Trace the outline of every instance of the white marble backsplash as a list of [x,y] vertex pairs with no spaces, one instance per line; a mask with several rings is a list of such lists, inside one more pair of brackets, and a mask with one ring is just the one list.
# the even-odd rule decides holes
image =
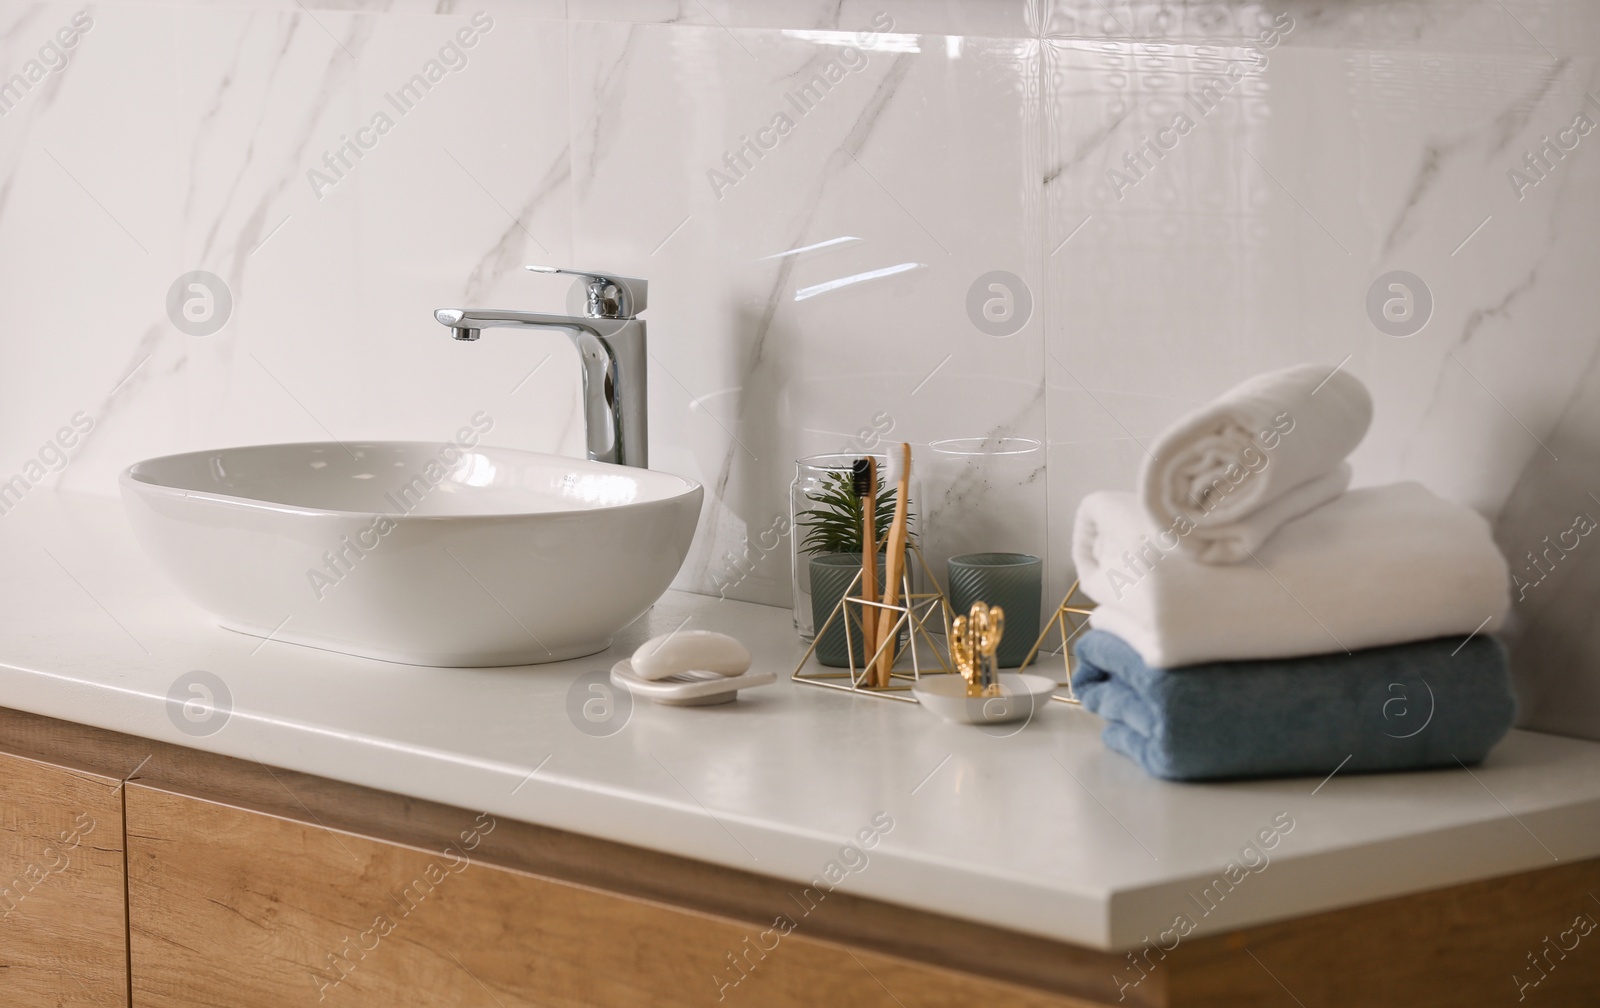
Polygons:
[[[696,546],[677,587],[787,605],[790,550],[753,546],[785,514],[797,455],[914,443],[929,559],[981,548],[1043,554],[1054,598],[1070,583],[1070,519],[1084,493],[1130,485],[1150,438],[1181,413],[1252,373],[1308,359],[1341,365],[1373,389],[1377,418],[1354,460],[1359,484],[1414,478],[1491,516],[1512,563],[1585,512],[1599,519],[1600,231],[1600,108],[1600,10],[1587,0],[1183,2],[1168,0],[764,0],[240,0],[115,3],[0,3],[0,480],[24,476],[23,508],[55,486],[115,494],[117,472],[136,458],[226,443],[443,437],[480,409],[493,416],[495,443],[581,454],[577,357],[566,341],[499,332],[459,345],[430,317],[437,306],[563,307],[567,285],[520,269],[532,262],[608,269],[649,278],[651,463],[709,488]],[[1585,539],[1518,602],[1512,635],[1527,724],[1600,737],[1600,643],[1592,629],[1600,549]],[[168,315],[169,289],[196,269],[218,276],[233,304],[219,330],[191,336]],[[1426,323],[1409,336],[1380,332],[1367,306],[1374,282],[1398,270],[1426,285]]]

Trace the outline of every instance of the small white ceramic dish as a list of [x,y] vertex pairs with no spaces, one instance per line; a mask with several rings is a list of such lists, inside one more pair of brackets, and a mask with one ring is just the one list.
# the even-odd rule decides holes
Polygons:
[[953,723],[986,725],[1010,723],[1035,716],[1045,708],[1059,684],[1045,676],[1028,673],[1003,673],[999,674],[1002,695],[998,697],[967,697],[967,682],[959,675],[944,674],[922,677],[911,690],[920,704],[936,715]]
[[703,497],[701,484],[665,473],[520,450],[422,442],[350,442],[265,445],[218,449],[144,460],[121,474],[122,499],[140,544],[181,590],[226,628],[252,635],[382,660],[429,666],[506,666],[558,661],[600,652],[667,589],[689,550]]
[[739,690],[770,684],[777,676],[772,671],[748,672],[733,677],[711,672],[685,672],[660,680],[643,680],[634,675],[630,659],[623,659],[613,666],[610,677],[613,685],[627,690],[634,695],[672,706],[708,706],[734,701]]

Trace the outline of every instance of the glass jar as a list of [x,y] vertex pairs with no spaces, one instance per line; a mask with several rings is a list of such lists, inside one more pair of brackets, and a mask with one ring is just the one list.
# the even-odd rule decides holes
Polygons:
[[[851,480],[856,461],[869,457],[876,460],[880,495],[885,486],[894,487],[886,478],[888,462],[887,456],[880,453],[834,453],[804,457],[795,462],[796,469],[790,490],[790,538],[795,630],[803,640],[811,641],[815,636],[811,599],[810,560],[813,555],[804,551],[803,546],[808,527],[804,512],[815,509],[818,496],[838,479]],[[909,531],[916,532],[916,503],[920,495],[914,462],[908,504],[914,513],[908,521]],[[912,555],[908,552],[907,571],[911,574],[913,585],[920,584],[921,572]]]
[[921,471],[936,512],[937,534],[921,545],[929,565],[942,575],[949,557],[967,553],[1005,551],[1045,556],[1048,533],[1046,489],[1046,452],[1040,441],[1021,437],[994,436],[985,438],[957,438],[930,442]]

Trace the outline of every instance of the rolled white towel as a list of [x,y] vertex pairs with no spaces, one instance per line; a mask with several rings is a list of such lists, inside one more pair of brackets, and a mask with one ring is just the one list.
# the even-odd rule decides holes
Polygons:
[[1183,538],[1181,548],[1207,563],[1239,563],[1260,547],[1281,525],[1339,496],[1349,487],[1350,473],[1345,459],[1363,438],[1372,419],[1372,399],[1363,384],[1348,373],[1319,364],[1305,364],[1255,376],[1173,423],[1156,441],[1140,472],[1139,495],[1152,520],[1164,529],[1183,516],[1195,529]]
[[1257,551],[1282,525],[1336,498],[1348,489],[1352,476],[1352,467],[1346,462],[1341,462],[1335,469],[1289,489],[1257,510],[1235,521],[1207,527],[1196,521],[1194,531],[1183,539],[1182,547],[1196,559],[1209,564],[1229,564],[1244,561]]
[[1206,565],[1179,548],[1185,525],[1155,526],[1133,493],[1091,493],[1079,507],[1074,532],[1073,555],[1084,592],[1098,603],[1089,623],[1124,638],[1152,667],[1174,667],[1210,661],[1279,658],[1347,651],[1436,637],[1494,632],[1503,620],[1510,601],[1508,566],[1492,540],[1488,523],[1476,511],[1442,500],[1415,482],[1352,491],[1283,525],[1248,564]]

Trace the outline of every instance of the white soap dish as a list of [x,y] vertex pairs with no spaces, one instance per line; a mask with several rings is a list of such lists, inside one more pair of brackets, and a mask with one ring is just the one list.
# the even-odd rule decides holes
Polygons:
[[1002,695],[997,697],[968,697],[966,680],[959,675],[938,675],[922,677],[913,687],[912,692],[920,704],[941,718],[956,723],[984,725],[1007,723],[1030,718],[1044,710],[1058,684],[1046,676],[1029,673],[999,673]]
[[747,672],[734,676],[702,671],[686,671],[657,680],[644,680],[633,673],[631,660],[623,659],[613,666],[610,677],[613,684],[636,696],[648,698],[660,704],[676,706],[708,706],[730,702],[736,699],[739,690],[771,684],[776,678],[775,672]]

